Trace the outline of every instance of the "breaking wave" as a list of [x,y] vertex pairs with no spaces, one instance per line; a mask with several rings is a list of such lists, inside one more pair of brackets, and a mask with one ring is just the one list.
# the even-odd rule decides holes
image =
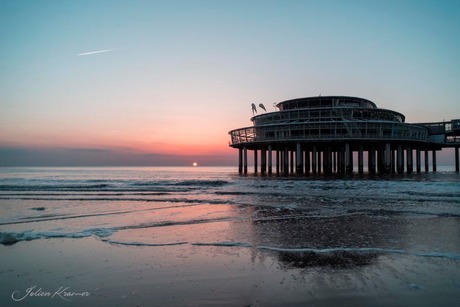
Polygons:
[[90,237],[90,236],[105,237],[112,235],[116,231],[113,229],[94,228],[76,232],[71,233],[53,232],[34,232],[30,230],[22,232],[0,232],[0,244],[7,245],[11,245],[21,241],[30,241],[38,239],[63,238],[73,238],[71,239]]

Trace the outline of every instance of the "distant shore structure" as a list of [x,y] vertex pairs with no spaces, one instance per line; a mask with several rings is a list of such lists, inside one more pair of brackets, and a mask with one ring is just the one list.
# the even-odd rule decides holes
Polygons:
[[436,171],[436,152],[445,148],[455,148],[455,169],[459,173],[460,119],[448,121],[424,123],[405,123],[405,116],[399,112],[378,108],[374,102],[362,98],[346,96],[321,96],[310,97],[287,100],[275,104],[277,111],[260,114],[252,117],[253,126],[236,129],[229,132],[231,139],[229,146],[238,149],[238,171],[245,174],[248,172],[248,150],[254,152],[254,173],[258,172],[260,155],[260,172],[270,174],[274,172],[286,174],[293,173],[299,174],[318,173],[353,173],[356,159],[358,173],[363,174],[366,153],[368,173],[412,173],[415,167],[416,172],[422,172],[422,153],[424,160],[424,171],[429,172],[429,158],[431,154],[431,170]]

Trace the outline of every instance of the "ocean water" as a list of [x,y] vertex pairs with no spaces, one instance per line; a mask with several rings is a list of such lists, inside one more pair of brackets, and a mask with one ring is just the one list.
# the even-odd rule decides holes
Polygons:
[[[122,248],[124,251],[146,253],[155,260],[159,251],[182,259],[189,259],[190,265],[218,257],[224,266],[240,261],[245,256],[250,262],[250,268],[268,276],[257,284],[259,291],[274,275],[272,266],[284,273],[280,282],[267,288],[265,296],[279,292],[286,279],[297,286],[300,277],[311,276],[309,287],[314,289],[311,299],[324,287],[324,274],[330,277],[328,289],[336,287],[360,294],[380,288],[380,295],[398,293],[401,288],[418,293],[431,290],[437,293],[443,289],[450,295],[460,290],[460,175],[449,168],[429,173],[394,175],[333,175],[285,176],[239,175],[234,167],[161,167],[143,168],[0,168],[0,243],[7,248],[57,240],[78,246],[78,242],[90,238],[95,240],[99,246]],[[369,273],[380,282],[372,286],[369,280]],[[305,290],[293,286],[302,298]],[[4,274],[9,268],[2,262]],[[270,268],[266,267],[267,259],[271,259]],[[203,299],[191,302],[203,304]],[[391,287],[397,282],[398,291]],[[182,305],[174,301],[172,305]]]
[[[460,258],[460,174],[450,171],[407,175],[369,176],[239,176],[234,168],[179,168],[166,167],[162,168],[0,168],[0,242],[4,244],[48,238],[76,238],[92,236],[111,244],[143,245],[205,244],[249,246],[270,250],[317,252],[362,250],[367,251],[419,254]],[[214,227],[219,223],[229,225],[230,233],[220,236],[221,227]],[[178,228],[177,235],[154,235],[174,228]],[[190,235],[178,231],[186,226]],[[146,235],[147,229],[152,230],[153,236]],[[438,240],[438,236],[448,237],[448,240]],[[445,227],[454,233],[446,233]]]

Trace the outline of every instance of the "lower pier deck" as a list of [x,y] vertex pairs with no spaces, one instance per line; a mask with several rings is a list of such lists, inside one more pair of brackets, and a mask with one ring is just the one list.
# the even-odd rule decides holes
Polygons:
[[248,151],[252,151],[254,172],[264,174],[296,174],[323,173],[327,174],[338,173],[350,173],[357,172],[362,175],[366,168],[368,173],[404,173],[437,171],[437,152],[446,147],[453,147],[455,152],[455,171],[460,172],[459,153],[460,144],[451,144],[444,146],[440,144],[408,142],[360,142],[317,142],[313,143],[291,142],[253,144],[238,147],[238,167],[239,173],[248,174]]

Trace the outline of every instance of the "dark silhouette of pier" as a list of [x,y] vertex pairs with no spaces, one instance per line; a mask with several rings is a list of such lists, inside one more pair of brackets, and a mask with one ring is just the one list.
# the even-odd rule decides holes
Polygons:
[[395,111],[377,108],[376,104],[364,98],[341,96],[320,96],[288,100],[276,104],[278,111],[265,113],[251,117],[253,126],[236,129],[229,132],[231,139],[230,146],[239,150],[238,167],[240,173],[248,173],[248,150],[254,153],[254,172],[259,172],[259,156],[260,158],[260,173],[294,173],[298,174],[319,173],[353,173],[356,165],[359,174],[363,173],[366,159],[368,173],[403,173],[422,172],[422,165],[427,173],[430,167],[429,158],[431,154],[431,171],[437,171],[436,152],[445,148],[455,148],[455,169],[459,173],[460,119],[442,122],[422,123],[405,123],[405,116]]

